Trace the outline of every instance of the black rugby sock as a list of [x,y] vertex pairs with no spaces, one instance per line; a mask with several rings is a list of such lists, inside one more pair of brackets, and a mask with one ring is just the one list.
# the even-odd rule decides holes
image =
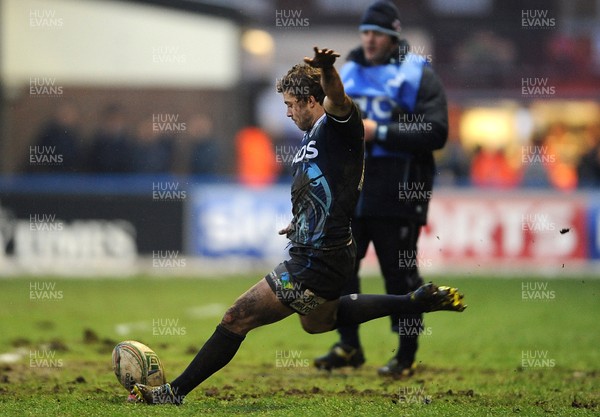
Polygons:
[[412,315],[403,315],[398,318],[397,325],[397,334],[399,334],[399,349],[396,356],[401,363],[406,364],[413,363],[418,349],[418,336],[424,331],[423,316],[422,314],[416,314]]
[[394,314],[419,313],[424,310],[410,301],[410,295],[384,295],[362,294],[352,294],[340,297],[340,301],[337,316],[336,327],[346,326],[366,322],[378,318],[388,316]]
[[245,337],[234,333],[228,330],[219,324],[211,337],[206,342],[189,365],[181,375],[171,382],[172,391],[175,396],[181,399],[206,379],[226,365],[235,355]]
[[337,328],[341,338],[341,342],[354,348],[358,349],[361,348],[359,335],[358,331],[359,327],[357,323],[354,325],[344,326]]

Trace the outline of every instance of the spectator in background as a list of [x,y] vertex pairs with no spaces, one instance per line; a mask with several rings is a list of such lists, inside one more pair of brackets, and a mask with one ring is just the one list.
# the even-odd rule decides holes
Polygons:
[[481,187],[509,188],[517,185],[519,181],[519,176],[518,171],[511,164],[506,155],[505,149],[487,149],[478,145],[475,151],[472,161],[471,168],[471,180],[473,185]]
[[235,138],[235,144],[237,155],[239,180],[245,185],[256,186],[267,185],[273,183],[277,179],[279,166],[277,165],[276,156],[271,139],[261,128],[250,126],[242,129],[238,132]]
[[469,172],[471,163],[469,155],[465,151],[458,137],[450,137],[445,147],[436,154],[436,165],[438,169],[438,176],[436,179],[436,184],[443,185],[452,185],[463,186],[469,184]]
[[30,147],[27,156],[27,160],[24,166],[24,171],[29,172],[77,172],[81,167],[81,145],[82,139],[79,129],[79,112],[75,105],[71,103],[63,103],[57,107],[55,112],[51,119],[45,123],[37,137],[34,146],[34,152]]
[[88,152],[88,166],[90,171],[97,173],[123,173],[131,170],[131,141],[127,132],[124,111],[118,104],[109,104],[102,112],[100,119],[100,125],[93,137],[91,146]]
[[459,129],[461,112],[460,106],[455,105],[448,105],[448,139],[445,146],[441,149],[435,151],[434,154],[436,160],[437,174],[435,181],[436,185],[446,185],[450,186],[454,185],[461,186],[470,185],[470,180],[469,175],[471,162],[469,153],[466,151],[461,142]]
[[173,145],[173,138],[160,132],[154,128],[152,119],[146,119],[138,123],[131,149],[131,165],[129,170],[138,173],[166,173],[170,171],[172,160],[174,146]]
[[524,147],[523,155],[522,159],[523,167],[520,185],[524,187],[537,187],[548,188],[552,187],[552,183],[550,179],[550,171],[549,164],[553,163],[554,159],[552,155],[548,155],[545,151],[544,142],[544,136],[537,134],[532,140],[531,145]]
[[581,188],[591,188],[600,187],[600,124],[596,124],[589,127],[586,132],[586,136],[589,142],[589,147],[587,152],[583,154],[579,161],[577,168],[579,182],[578,185]]
[[578,142],[578,138],[569,131],[564,123],[559,122],[551,125],[544,140],[544,151],[549,155],[554,157],[554,162],[548,165],[551,183],[556,188],[562,190],[571,190],[577,187],[577,171],[576,167],[580,156],[580,146]]
[[187,135],[185,139],[187,141],[181,150],[185,150],[185,157],[180,160],[188,160],[188,170],[190,174],[197,175],[211,175],[217,172],[220,162],[219,141],[214,134],[213,121],[207,115],[201,114],[196,114],[190,117],[187,127]]

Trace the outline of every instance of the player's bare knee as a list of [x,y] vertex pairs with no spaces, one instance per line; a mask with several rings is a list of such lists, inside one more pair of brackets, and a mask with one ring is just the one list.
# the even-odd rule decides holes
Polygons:
[[306,321],[303,320],[301,323],[302,323],[302,327],[304,331],[310,334],[317,334],[327,332],[333,329],[333,327],[325,323],[318,323]]
[[250,314],[240,307],[239,303],[237,301],[233,306],[228,309],[221,320],[221,325],[232,332],[245,335],[251,330],[258,327],[256,317],[252,314]]
[[232,324],[235,320],[234,316],[226,312],[224,316],[223,316],[220,324],[227,327],[227,326]]
[[241,320],[238,311],[234,305],[228,309],[222,318],[221,325],[229,330],[233,330],[239,326]]
[[312,325],[307,324],[303,323],[302,326],[303,330],[309,334],[316,334],[320,333],[317,328]]

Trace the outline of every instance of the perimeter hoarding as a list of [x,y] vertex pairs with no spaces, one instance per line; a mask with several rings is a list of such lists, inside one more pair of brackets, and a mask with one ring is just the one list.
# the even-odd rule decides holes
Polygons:
[[277,232],[286,227],[291,219],[291,207],[289,186],[276,186],[261,188],[254,188],[235,185],[203,185],[193,189],[187,210],[186,241],[187,252],[193,256],[216,258],[226,258],[237,257],[261,260],[271,260],[280,259],[285,253],[286,239]]
[[119,195],[99,192],[93,193],[72,192],[63,194],[3,192],[0,196],[0,270],[1,274],[22,273],[71,275],[106,275],[125,276],[135,271],[138,257],[169,251],[179,253],[182,249],[183,200],[153,199],[151,191],[138,195]]
[[596,260],[600,260],[600,194],[596,194],[593,198],[590,199],[589,206],[587,214],[587,219],[589,226],[590,233],[589,240],[589,254],[591,258]]
[[589,259],[588,242],[592,232],[587,220],[588,200],[585,196],[577,194],[568,195],[549,192],[462,192],[456,193],[440,192],[432,199],[428,226],[423,229],[419,244],[421,254],[442,267],[450,265],[461,266],[472,271],[484,267],[491,267],[494,271],[513,270],[525,266],[543,269],[562,268],[565,263],[579,263]]
[[[524,267],[541,271],[558,270],[568,266],[580,266],[598,256],[598,226],[600,215],[600,199],[584,194],[566,194],[549,191],[476,191],[439,189],[432,200],[428,226],[423,229],[419,243],[418,265],[438,273],[448,268],[487,272],[514,271]],[[192,192],[186,217],[187,249],[190,255],[213,259],[237,257],[259,260],[281,259],[285,254],[286,239],[276,233],[287,224],[292,216],[288,185],[257,189],[234,186],[203,185]],[[364,261],[366,266],[374,266],[375,260],[372,251]]]

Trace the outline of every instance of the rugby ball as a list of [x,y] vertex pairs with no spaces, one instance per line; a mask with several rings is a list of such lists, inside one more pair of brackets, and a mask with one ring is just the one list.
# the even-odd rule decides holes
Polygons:
[[120,384],[126,389],[130,391],[135,383],[139,383],[151,386],[157,386],[166,383],[165,373],[161,362],[157,354],[147,346],[139,342],[130,340],[121,342],[114,347],[112,354],[112,362],[113,370]]

